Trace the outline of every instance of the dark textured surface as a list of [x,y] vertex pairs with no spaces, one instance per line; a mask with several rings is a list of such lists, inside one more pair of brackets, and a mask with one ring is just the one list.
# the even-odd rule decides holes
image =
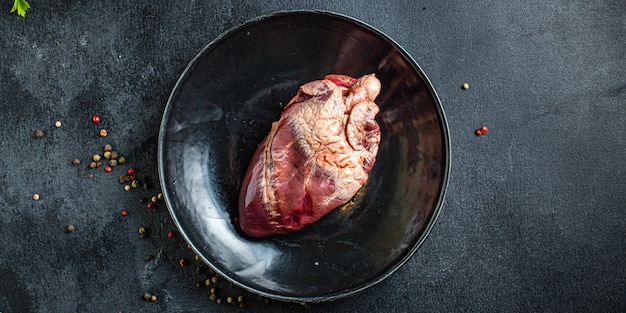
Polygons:
[[[626,311],[626,210],[626,127],[626,42],[625,6],[623,1],[479,2],[452,5],[431,1],[372,4],[348,1],[332,5],[313,0],[302,6],[288,1],[260,2],[136,1],[105,5],[95,1],[34,2],[25,19],[9,13],[12,4],[5,0],[0,9],[0,91],[0,143],[0,310],[4,312],[179,312],[280,310],[302,312],[300,304],[266,302],[218,282],[220,296],[244,294],[248,302],[245,310],[210,302],[208,288],[195,289],[194,283],[208,275],[195,273],[193,255],[179,238],[165,236],[174,227],[162,203],[148,211],[137,199],[157,193],[159,188],[123,190],[117,180],[123,169],[118,167],[111,173],[87,168],[88,159],[109,142],[136,167],[142,180],[146,174],[156,181],[156,141],[160,119],[170,90],[191,57],[220,33],[256,15],[287,9],[326,9],[353,16],[385,32],[407,50],[425,70],[439,94],[447,114],[452,140],[453,163],[446,203],[433,232],[415,256],[390,278],[354,297],[308,307],[310,312],[381,311]],[[491,131],[479,138],[472,131],[485,123]],[[136,229],[146,225],[150,238],[140,239]],[[143,292],[155,293],[159,301],[143,301]],[[101,125],[110,131],[105,139],[96,135]],[[100,126],[89,121],[92,114],[103,116]],[[69,164],[75,156],[83,161],[77,168]],[[34,139],[35,129],[43,129],[44,138]],[[65,230],[71,222],[77,230],[69,235]],[[179,267],[180,258],[186,258],[188,267]],[[470,83],[470,90],[460,90],[463,82]],[[126,218],[119,214],[124,208],[131,213]],[[40,201],[31,200],[34,193],[42,195]],[[148,262],[143,259],[148,253],[156,256]],[[63,122],[60,128],[52,126],[56,120]]]

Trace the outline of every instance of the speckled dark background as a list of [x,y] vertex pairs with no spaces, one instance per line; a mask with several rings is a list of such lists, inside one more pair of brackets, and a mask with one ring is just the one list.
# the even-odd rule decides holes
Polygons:
[[[156,142],[161,116],[171,89],[187,63],[203,47],[222,32],[256,16],[280,10],[322,9],[350,15],[382,30],[404,47],[425,70],[442,99],[450,128],[453,160],[446,204],[431,235],[415,256],[400,270],[383,282],[351,298],[308,306],[308,312],[591,311],[626,312],[626,4],[620,0],[588,1],[467,1],[452,3],[437,1],[398,1],[392,4],[348,0],[326,5],[324,1],[258,1],[112,1],[30,1],[32,7],[25,19],[9,13],[13,1],[0,2],[0,264],[0,312],[220,312],[303,311],[301,304],[266,302],[219,281],[220,296],[245,295],[247,307],[242,309],[209,301],[209,288],[195,288],[195,283],[211,275],[195,273],[197,263],[181,238],[165,236],[174,227],[163,203],[148,211],[138,200],[158,193]],[[108,172],[87,169],[88,159],[108,142],[136,168],[141,180],[153,180],[152,188],[124,191],[117,179],[125,167]],[[479,138],[472,131],[485,123],[491,131]],[[144,291],[159,296],[156,302],[142,300]],[[137,229],[146,226],[150,236],[140,240]],[[89,120],[94,113],[104,120],[98,126]],[[110,131],[106,139],[98,136],[100,126]],[[44,130],[44,138],[33,137],[36,129]],[[188,261],[187,268],[177,265],[181,257]],[[80,158],[81,166],[71,166],[72,158]],[[68,223],[76,226],[74,233],[66,233]],[[465,81],[472,85],[467,91],[460,90]],[[42,195],[39,201],[31,200],[34,193]],[[145,262],[148,253],[156,257]]]

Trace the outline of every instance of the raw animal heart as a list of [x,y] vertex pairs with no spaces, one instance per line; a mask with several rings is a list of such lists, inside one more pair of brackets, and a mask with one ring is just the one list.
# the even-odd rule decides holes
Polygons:
[[297,94],[284,109],[278,121],[273,123],[270,132],[257,149],[242,182],[239,199],[239,222],[243,231],[252,237],[261,237],[279,233],[283,234],[298,230],[314,222],[351,199],[366,181],[375,161],[380,140],[380,128],[374,119],[380,108],[373,102],[380,91],[380,82],[372,73],[357,79],[343,75],[331,74],[320,80],[312,81],[301,86]]

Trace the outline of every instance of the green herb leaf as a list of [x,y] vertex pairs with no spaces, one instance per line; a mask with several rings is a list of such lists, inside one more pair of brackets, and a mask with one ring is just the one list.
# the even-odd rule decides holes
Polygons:
[[17,11],[17,14],[20,16],[25,17],[26,13],[26,11],[30,8],[30,4],[25,0],[14,0],[14,4],[12,9],[11,12],[12,13]]

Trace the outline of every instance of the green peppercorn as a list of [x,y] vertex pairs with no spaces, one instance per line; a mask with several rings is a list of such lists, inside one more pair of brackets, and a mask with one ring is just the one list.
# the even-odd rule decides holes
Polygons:
[[141,235],[145,234],[146,230],[144,227],[140,227],[138,230],[139,234]]
[[137,188],[139,186],[139,182],[135,180],[136,181],[132,181],[131,183],[131,187],[133,188]]
[[118,160],[119,164],[124,164],[126,160],[125,161],[125,157],[122,156],[118,158],[120,159]]
[[103,155],[105,159],[109,159],[111,155],[111,152],[109,151],[105,151],[103,154]]
[[214,285],[215,284],[218,282],[218,278],[215,276],[214,275],[211,279],[211,281]]

